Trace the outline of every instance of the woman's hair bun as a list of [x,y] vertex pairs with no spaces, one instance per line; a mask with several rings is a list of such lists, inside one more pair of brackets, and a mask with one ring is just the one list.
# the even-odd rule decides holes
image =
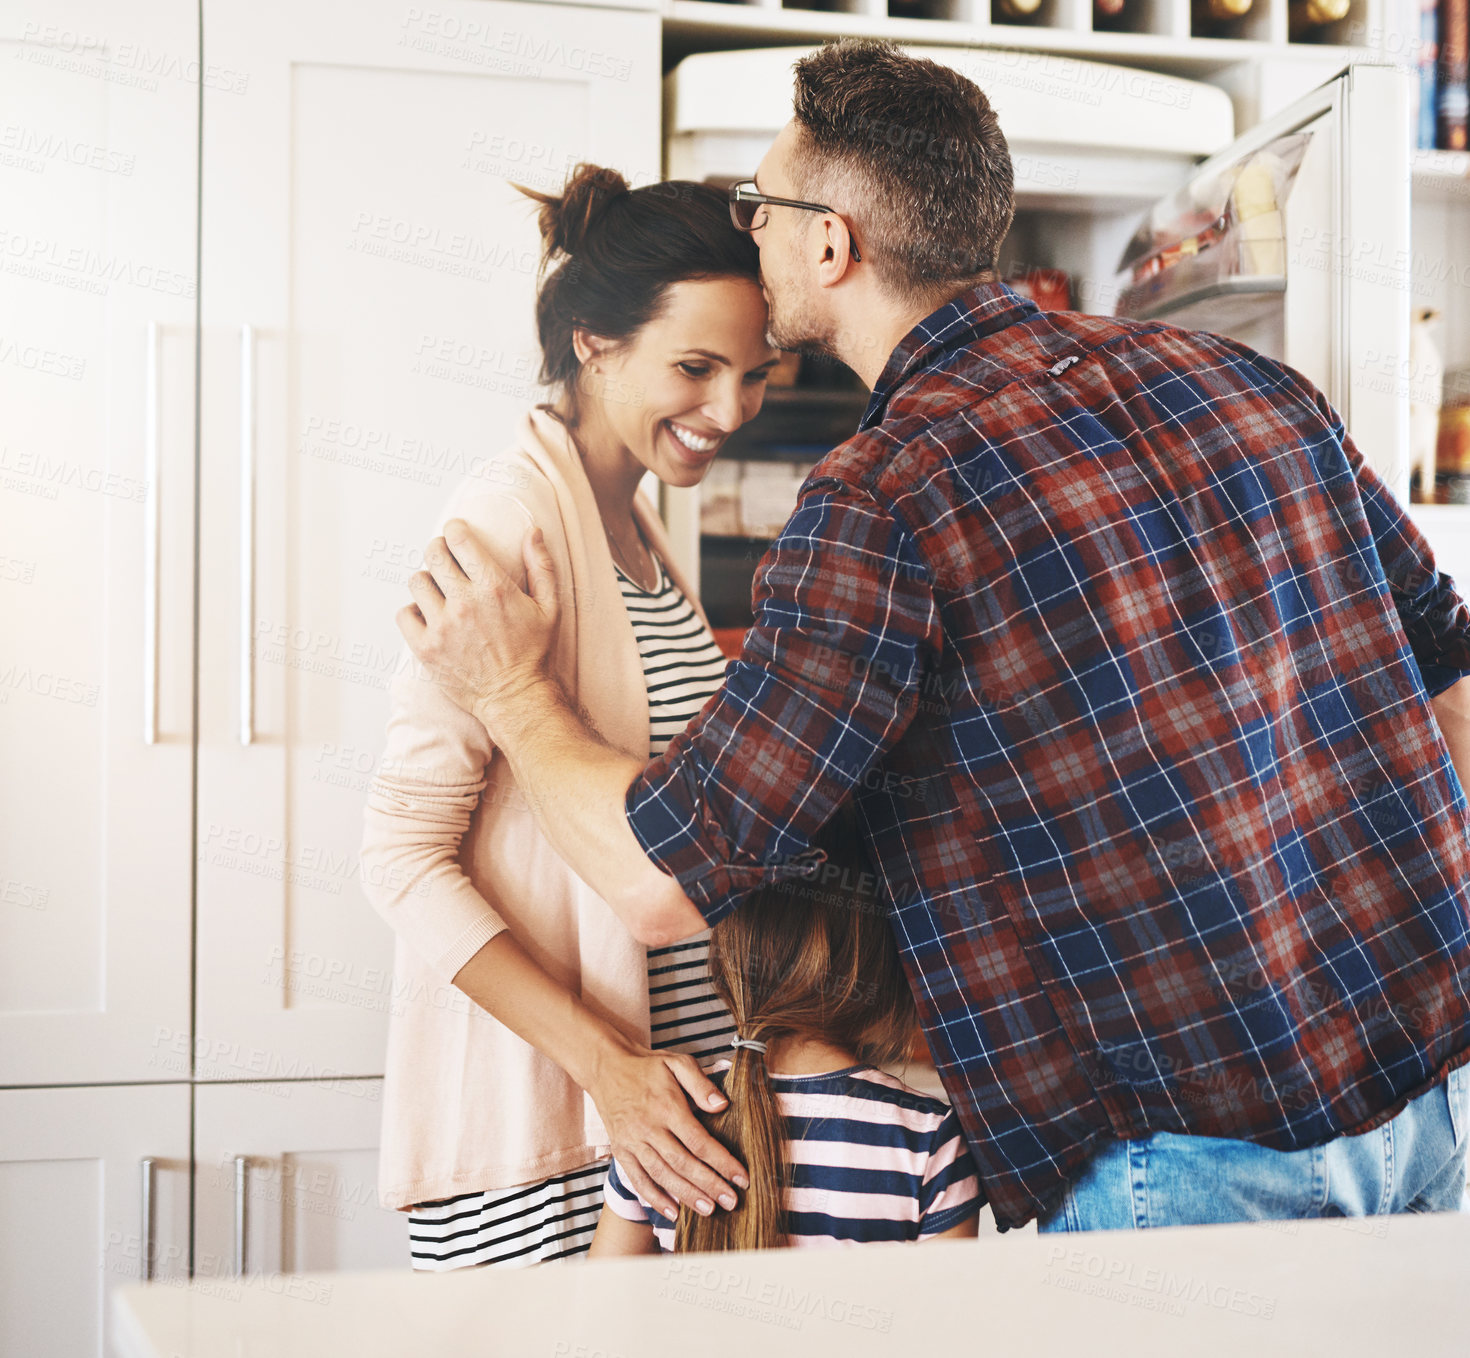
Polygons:
[[582,162],[570,174],[559,197],[516,186],[520,191],[541,204],[538,219],[545,257],[549,259],[558,253],[572,257],[580,252],[593,225],[610,203],[631,192],[623,175],[615,169]]
[[537,331],[542,351],[541,383],[562,387],[575,402],[575,383],[581,368],[574,337],[577,330],[619,343],[629,340],[658,312],[668,289],[683,280],[729,278],[759,283],[759,255],[754,240],[731,222],[727,192],[711,184],[682,181],[659,182],[632,188],[618,170],[583,162],[573,168],[558,193],[512,185],[536,206],[542,245],[536,308]]

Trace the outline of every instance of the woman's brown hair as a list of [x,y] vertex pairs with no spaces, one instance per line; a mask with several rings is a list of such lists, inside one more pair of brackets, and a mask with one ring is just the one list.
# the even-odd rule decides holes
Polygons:
[[[813,842],[828,859],[808,877],[781,882],[753,893],[711,931],[709,969],[714,989],[732,1013],[739,1038],[765,1043],[777,1038],[816,1038],[852,1051],[863,1064],[882,1065],[908,1056],[917,1028],[916,1009],[891,930],[890,914],[850,811],[843,808]],[[786,1244],[784,1192],[788,1179],[783,1125],[763,1054],[741,1046],[724,1078],[727,1108],[714,1115],[698,1114],[708,1128],[746,1167],[750,1184],[733,1210],[705,1217],[681,1206],[675,1230],[675,1251],[713,1251],[778,1247]]]
[[584,163],[572,170],[559,196],[514,185],[540,206],[538,220],[543,246],[536,318],[543,357],[541,382],[561,386],[574,401],[580,364],[573,347],[573,331],[578,328],[616,342],[626,341],[659,313],[669,288],[678,282],[729,277],[759,282],[759,251],[750,235],[737,229],[730,218],[727,193],[710,184],[673,180],[632,188],[615,169]]

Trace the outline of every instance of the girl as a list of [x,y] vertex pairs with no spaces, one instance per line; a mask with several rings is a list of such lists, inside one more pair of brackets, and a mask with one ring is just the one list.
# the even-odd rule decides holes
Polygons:
[[829,857],[813,878],[779,883],[754,893],[710,933],[709,964],[713,987],[735,1020],[734,1055],[711,1072],[730,1098],[727,1110],[705,1119],[713,1132],[748,1168],[751,1185],[736,1210],[707,1217],[681,1210],[675,1222],[628,1188],[616,1158],[607,1172],[603,1209],[591,1251],[593,1257],[689,1250],[700,1251],[902,1241],[976,1236],[980,1198],[977,1174],[956,1116],[943,1101],[924,1095],[876,1067],[906,1058],[917,1030],[916,1011],[872,872],[850,817],[842,812],[817,841]]
[[[585,1253],[595,1228],[610,1147],[624,1148],[626,1173],[652,1198],[675,1176],[681,1196],[718,1195],[698,1157],[739,1186],[739,1167],[693,1118],[685,1093],[711,1108],[722,1100],[695,1060],[727,1045],[731,1020],[709,986],[704,963],[707,935],[648,953],[548,845],[482,725],[411,664],[394,679],[387,746],[369,796],[362,856],[368,898],[398,934],[379,1164],[381,1201],[408,1212],[414,1266],[438,1271],[476,1264],[518,1266]],[[777,352],[768,345],[756,245],[731,222],[726,194],[707,185],[673,182],[631,190],[616,171],[580,165],[559,196],[536,194],[545,249],[537,315],[544,379],[556,399],[521,416],[503,453],[459,487],[440,520],[463,518],[494,556],[519,576],[523,533],[538,525],[569,593],[554,654],[561,678],[608,739],[645,758],[656,756],[720,686],[725,666],[704,615],[669,555],[656,510],[636,489],[647,472],[676,488],[698,484],[729,435],[757,413]]]

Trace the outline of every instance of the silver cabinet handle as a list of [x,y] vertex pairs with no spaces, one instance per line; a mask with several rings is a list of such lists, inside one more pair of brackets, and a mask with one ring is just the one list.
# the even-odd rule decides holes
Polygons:
[[154,1177],[156,1161],[152,1156],[141,1159],[141,1204],[140,1208],[142,1253],[140,1272],[141,1280],[146,1283],[152,1281],[154,1269],[153,1217],[154,1213]]
[[234,1218],[233,1277],[243,1277],[246,1271],[247,1199],[249,1161],[247,1156],[235,1156],[234,1161]]
[[143,737],[145,744],[152,745],[158,741],[158,677],[160,548],[159,481],[161,439],[159,401],[160,365],[160,325],[151,320],[147,325],[145,369],[145,402],[144,425],[145,479],[144,629]]
[[254,329],[250,324],[241,326],[240,383],[240,514],[241,558],[240,585],[240,743],[247,746],[253,743],[254,689],[253,648],[253,626],[255,583],[255,410]]

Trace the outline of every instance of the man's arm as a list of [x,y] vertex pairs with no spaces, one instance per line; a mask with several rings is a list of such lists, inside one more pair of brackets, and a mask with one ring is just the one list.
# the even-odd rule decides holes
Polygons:
[[753,588],[754,621],[720,691],[629,788],[628,823],[653,862],[676,878],[708,924],[717,923],[754,889],[807,872],[825,856],[811,846],[817,834],[856,788],[875,786],[869,776],[903,737],[917,713],[923,679],[938,663],[945,645],[933,578],[912,535],[878,496],[834,477],[814,477],[804,484],[795,512],[761,561]]
[[1452,764],[1463,787],[1470,791],[1470,655],[1470,612],[1454,581],[1438,570],[1431,547],[1416,524],[1369,465],[1334,412],[1319,397],[1319,405],[1328,412],[1352,468],[1388,586],[1449,752]]
[[548,663],[560,611],[554,566],[537,527],[521,543],[526,589],[474,539],[465,523],[453,518],[425,550],[426,571],[414,573],[408,584],[416,603],[399,610],[396,621],[411,649],[454,703],[477,717],[511,769],[543,833],[564,860],[610,906],[638,940],[653,947],[702,931],[703,920],[675,881],[652,864],[628,828],[622,800],[644,764],[609,745],[574,706]]
[[553,569],[533,532],[523,545],[527,593],[453,524],[424,553],[427,567],[408,582],[416,604],[400,611],[397,623],[420,661],[437,671],[447,693],[478,717],[509,760],[542,828],[568,862],[644,942],[660,943],[684,937],[732,910],[740,897],[766,883],[799,874],[822,857],[810,840],[909,725],[923,671],[943,645],[932,583],[908,536],[885,507],[859,489],[827,479],[808,483],[795,513],[764,559],[755,587],[756,620],[724,686],[650,766],[606,745],[578,714],[545,663],[559,607]]
[[1462,678],[1447,689],[1433,697],[1431,701],[1449,752],[1452,763],[1463,787],[1470,790],[1470,678]]
[[1346,456],[1390,593],[1425,687],[1431,698],[1443,693],[1470,672],[1470,611],[1453,580],[1439,571],[1431,547],[1413,519],[1365,459],[1340,418],[1319,392],[1313,392],[1316,404]]

